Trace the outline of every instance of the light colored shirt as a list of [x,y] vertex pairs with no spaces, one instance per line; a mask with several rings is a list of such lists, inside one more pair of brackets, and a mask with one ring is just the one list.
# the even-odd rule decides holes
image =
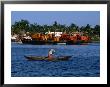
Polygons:
[[53,54],[53,52],[55,52],[54,48],[53,50],[52,48],[49,52],[49,54]]

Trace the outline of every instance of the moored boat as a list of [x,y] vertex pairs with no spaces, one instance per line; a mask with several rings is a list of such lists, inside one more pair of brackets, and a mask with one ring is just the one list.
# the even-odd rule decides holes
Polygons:
[[83,36],[78,34],[77,36],[77,34],[73,35],[68,34],[64,35],[66,34],[61,34],[60,36],[56,36],[51,34],[47,35],[46,34],[42,34],[38,33],[40,34],[34,34],[30,36],[26,37],[23,37],[21,40],[23,44],[27,44],[38,45],[79,45],[85,43],[83,44],[88,43],[91,41],[89,36]]
[[65,61],[69,60],[72,56],[61,56],[55,57],[51,60],[47,59],[49,58],[45,56],[23,56],[27,59],[29,60],[40,61],[44,61],[42,60],[46,61],[44,60],[51,61]]

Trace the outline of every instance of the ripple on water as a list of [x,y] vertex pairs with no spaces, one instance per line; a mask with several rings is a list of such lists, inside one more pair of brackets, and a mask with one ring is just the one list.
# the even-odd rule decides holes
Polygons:
[[[53,76],[58,77],[99,77],[100,75],[100,45],[93,45],[93,44],[82,46],[84,45],[41,45],[32,45],[12,44],[11,63],[11,76],[18,77],[46,77],[50,76],[49,77]],[[54,48],[56,51],[55,55],[59,56],[62,55],[72,55],[72,58],[68,61],[50,62],[52,61],[27,61],[24,56],[24,55],[28,55],[47,56],[48,50],[52,48]]]

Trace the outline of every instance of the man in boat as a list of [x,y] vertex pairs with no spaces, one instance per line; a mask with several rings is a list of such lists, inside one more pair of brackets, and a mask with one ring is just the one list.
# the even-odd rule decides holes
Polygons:
[[53,59],[53,55],[55,51],[54,49],[50,49],[48,53],[48,59],[51,60]]

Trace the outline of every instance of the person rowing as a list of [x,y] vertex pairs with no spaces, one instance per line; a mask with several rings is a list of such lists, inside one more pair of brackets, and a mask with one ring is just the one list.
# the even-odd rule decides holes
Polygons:
[[54,49],[50,49],[48,53],[48,59],[51,60],[54,58],[53,53],[54,55],[55,51]]

